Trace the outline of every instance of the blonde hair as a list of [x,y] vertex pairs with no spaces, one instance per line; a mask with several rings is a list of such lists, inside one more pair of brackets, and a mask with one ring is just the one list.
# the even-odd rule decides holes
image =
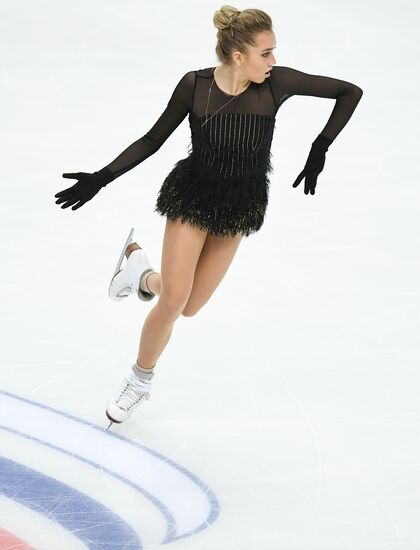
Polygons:
[[238,51],[243,54],[247,54],[249,45],[254,46],[256,45],[254,38],[254,34],[267,30],[272,30],[272,20],[268,14],[261,10],[257,9],[246,9],[241,11],[230,5],[222,5],[222,7],[214,13],[213,20],[214,25],[218,29],[217,36],[217,42],[215,50],[218,60],[228,65],[232,63],[231,55],[233,51]]

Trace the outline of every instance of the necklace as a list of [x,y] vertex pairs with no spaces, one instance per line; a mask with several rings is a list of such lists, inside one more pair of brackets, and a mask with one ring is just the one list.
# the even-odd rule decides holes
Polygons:
[[[240,94],[235,95],[227,102],[216,110],[214,114],[207,118],[208,114],[208,109],[209,101],[211,93],[211,90],[215,81],[214,75],[211,85],[209,89],[207,102],[205,115],[206,119],[202,125],[201,123],[201,127],[202,127],[216,115],[218,111],[227,105],[232,101],[236,99]],[[189,155],[192,151],[192,147],[190,150],[190,146],[192,146],[192,141],[190,141],[190,143],[188,147],[188,151]],[[242,91],[241,94],[243,93]],[[213,73],[214,74],[214,70]]]
[[211,91],[212,88],[215,80],[213,75],[213,79],[211,85],[209,89],[205,116],[206,118],[205,122],[201,125],[202,127],[209,121],[213,118],[218,111],[227,105],[232,101],[237,98],[237,95],[233,96],[229,101],[217,109],[210,118],[207,119],[208,112],[208,108]]
[[226,103],[217,109],[210,118],[207,119],[208,112],[208,108],[211,91],[212,88],[215,81],[214,72],[216,71],[213,71],[213,79],[211,85],[209,89],[205,116],[206,118],[205,122],[200,126],[202,127],[209,121],[213,118],[218,111],[227,105],[236,98],[244,92],[242,92],[239,94],[235,95]]

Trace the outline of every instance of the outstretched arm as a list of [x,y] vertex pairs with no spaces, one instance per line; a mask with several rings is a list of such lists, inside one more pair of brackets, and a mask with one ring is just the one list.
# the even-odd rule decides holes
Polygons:
[[130,170],[157,151],[180,124],[189,112],[191,108],[191,104],[195,81],[195,71],[188,71],[181,79],[174,90],[166,108],[152,128],[144,135],[133,143],[109,164],[103,170],[107,170],[114,179]]
[[279,103],[282,95],[303,95],[337,99],[335,105],[331,114],[325,126],[320,134],[328,138],[332,142],[348,122],[363,94],[363,90],[356,85],[346,81],[325,76],[317,75],[312,75],[289,67],[279,66],[273,66],[271,76],[270,76],[274,94]]
[[96,195],[100,189],[121,175],[130,170],[157,151],[179,125],[191,109],[192,100],[195,84],[195,71],[190,71],[183,76],[174,90],[165,110],[151,129],[143,136],[134,142],[109,164],[100,170],[92,174],[83,172],[62,174],[64,178],[77,179],[77,183],[70,187],[59,192],[54,196],[58,198],[56,204],[64,203],[60,208],[67,208],[72,205],[72,210],[76,210]]

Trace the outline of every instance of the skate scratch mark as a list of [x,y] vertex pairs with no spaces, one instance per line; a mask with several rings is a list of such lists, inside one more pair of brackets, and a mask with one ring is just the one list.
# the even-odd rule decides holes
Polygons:
[[150,501],[159,510],[166,522],[166,535],[162,543],[167,543],[193,535],[205,529],[216,520],[219,514],[219,503],[213,491],[202,481],[183,467],[155,451],[115,433],[104,432],[103,428],[43,404],[0,390],[0,410],[3,421],[1,428],[71,456],[116,478],[138,491]]

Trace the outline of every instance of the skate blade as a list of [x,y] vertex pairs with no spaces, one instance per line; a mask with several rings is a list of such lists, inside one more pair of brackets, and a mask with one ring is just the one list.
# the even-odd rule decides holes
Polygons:
[[107,427],[106,427],[104,431],[108,431],[108,430],[113,424],[112,420]]

